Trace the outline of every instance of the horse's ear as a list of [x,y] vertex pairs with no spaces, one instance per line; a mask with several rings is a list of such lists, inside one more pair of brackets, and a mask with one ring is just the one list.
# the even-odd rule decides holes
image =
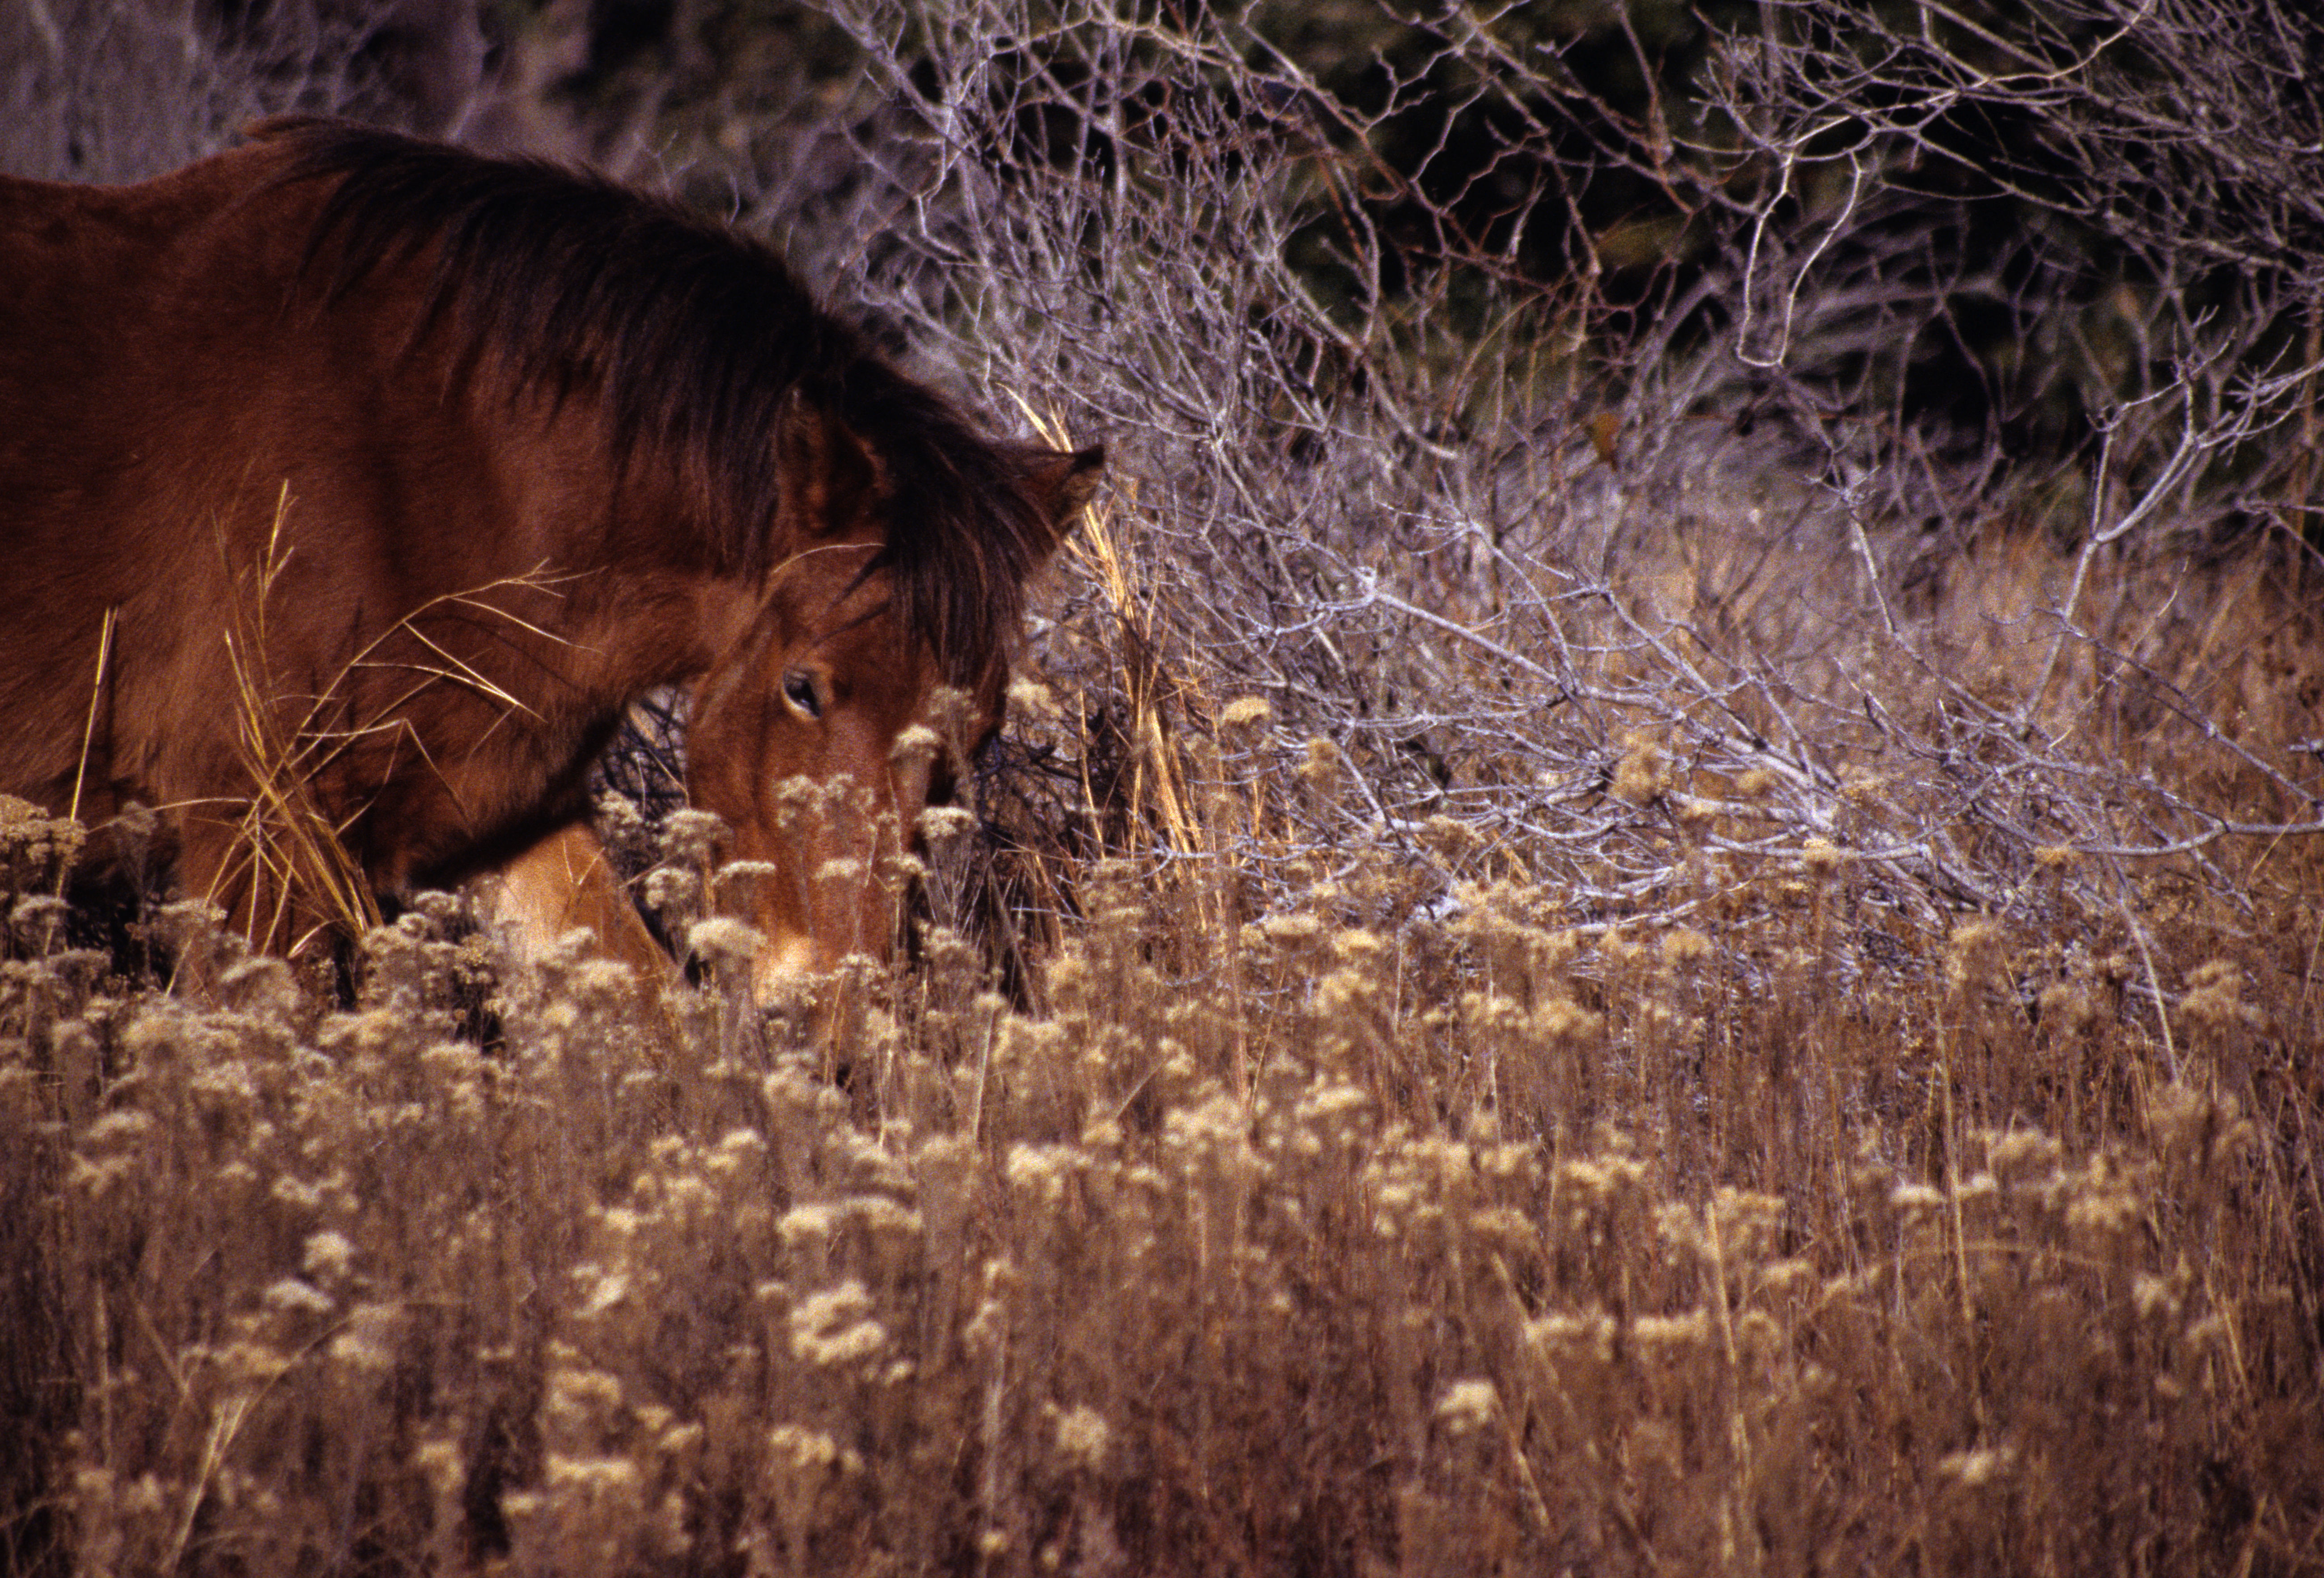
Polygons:
[[1045,451],[1036,454],[1030,470],[1029,491],[1052,529],[1051,550],[1067,536],[1095,492],[1102,473],[1105,451],[1101,444],[1075,451]]
[[816,536],[843,531],[853,523],[881,483],[881,469],[875,456],[848,424],[810,401],[801,392],[794,390],[786,399],[777,427],[776,444],[779,479],[786,509],[796,527]]

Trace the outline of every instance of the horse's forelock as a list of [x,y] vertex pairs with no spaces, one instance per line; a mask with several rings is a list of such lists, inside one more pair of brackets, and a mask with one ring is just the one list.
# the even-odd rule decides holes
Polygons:
[[908,625],[932,651],[947,684],[979,691],[1008,663],[1007,639],[1020,624],[1027,583],[1054,546],[1056,531],[1017,451],[980,438],[953,412],[937,421],[912,425],[909,443],[872,441],[887,471],[890,489],[887,543],[872,567],[888,572]]

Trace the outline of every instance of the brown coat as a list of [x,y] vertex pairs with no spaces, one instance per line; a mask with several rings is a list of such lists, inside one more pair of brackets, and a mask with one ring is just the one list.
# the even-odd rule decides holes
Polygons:
[[632,699],[663,684],[696,685],[695,794],[736,828],[737,854],[785,867],[751,916],[786,957],[820,961],[879,940],[869,893],[818,916],[805,876],[844,850],[783,835],[769,796],[782,778],[852,776],[904,823],[927,798],[927,772],[890,765],[890,747],[944,681],[995,699],[1023,583],[1086,494],[1099,461],[987,441],[945,400],[890,368],[752,241],[591,178],[329,123],[292,122],[171,176],[127,189],[0,181],[0,787],[96,824],[138,800],[162,811],[186,889],[218,897],[258,940],[281,947],[347,914],[347,898],[454,881],[548,847],[570,866],[586,771]]

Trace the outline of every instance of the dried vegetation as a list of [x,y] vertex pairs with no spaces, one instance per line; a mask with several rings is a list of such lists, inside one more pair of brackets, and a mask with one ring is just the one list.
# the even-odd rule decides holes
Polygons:
[[[814,140],[672,146],[674,164],[794,226],[793,243],[996,408],[1117,448],[1118,479],[1046,589],[982,817],[929,851],[929,921],[910,960],[845,972],[810,1013],[754,1013],[733,972],[747,942],[699,913],[710,830],[616,809],[673,934],[696,939],[702,981],[650,1016],[582,950],[521,973],[438,898],[367,935],[337,1001],[180,903],[136,918],[159,956],[208,960],[204,992],[168,993],[61,899],[78,829],[0,806],[0,1570],[32,1573],[2301,1573],[2324,1563],[2324,844],[2317,835],[2324,667],[2297,444],[2315,403],[2280,334],[2157,351],[2128,388],[2092,376],[2090,442],[2013,470],[2006,436],[1906,408],[1910,355],[1952,309],[1879,230],[1850,250],[1849,159],[1703,109],[1650,125],[1590,110],[1544,42],[1439,18],[1424,53],[1379,17],[1382,77],[1334,88],[1286,43],[1074,12],[1039,29],[966,5],[843,15],[867,62]],[[1658,136],[1701,176],[1662,284],[1618,286],[1615,229],[1494,227],[1519,208],[1587,217],[1600,180],[1648,165]],[[1514,149],[1489,214],[1399,142],[1450,81]],[[2158,288],[2139,327],[2162,342],[2226,325]],[[1772,358],[1748,304],[1787,297],[1801,314]]]

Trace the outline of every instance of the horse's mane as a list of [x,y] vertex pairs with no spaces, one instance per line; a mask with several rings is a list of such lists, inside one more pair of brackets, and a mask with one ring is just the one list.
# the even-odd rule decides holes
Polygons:
[[668,202],[540,160],[503,160],[337,121],[272,122],[259,134],[290,153],[283,182],[337,177],[308,250],[308,269],[329,268],[329,290],[341,293],[377,269],[435,248],[429,302],[417,335],[445,324],[502,357],[518,378],[566,394],[594,389],[620,445],[666,456],[711,499],[708,549],[721,567],[749,575],[767,572],[779,475],[777,428],[792,391],[856,432],[877,457],[891,491],[887,542],[870,568],[888,569],[908,627],[927,640],[953,682],[972,686],[994,670],[1006,633],[1017,628],[1026,579],[1055,539],[1032,489],[1028,450],[987,439],[950,401],[896,371],[856,329],[821,307],[771,248]]

